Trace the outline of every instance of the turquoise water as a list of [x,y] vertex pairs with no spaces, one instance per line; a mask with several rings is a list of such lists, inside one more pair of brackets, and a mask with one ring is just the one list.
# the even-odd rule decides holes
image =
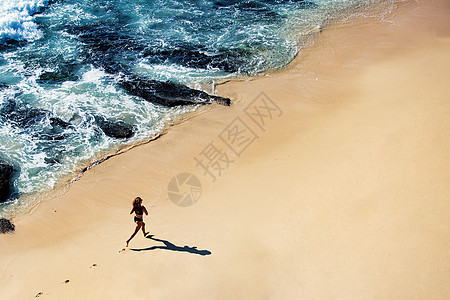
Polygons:
[[[197,105],[169,107],[147,101],[127,91],[120,82],[124,77],[173,82],[197,89],[207,89],[213,82],[243,76],[253,76],[285,67],[297,54],[309,34],[320,31],[331,18],[357,7],[362,8],[378,2],[369,0],[273,1],[234,1],[228,0],[206,1],[144,0],[0,0],[0,159],[15,167],[14,192],[10,200],[0,206],[0,217],[11,204],[25,206],[32,195],[50,190],[64,177],[76,177],[80,169],[123,147],[144,141],[160,133],[171,120],[196,109]],[[109,137],[98,123],[98,118],[125,123],[133,128],[133,136],[125,138]]]

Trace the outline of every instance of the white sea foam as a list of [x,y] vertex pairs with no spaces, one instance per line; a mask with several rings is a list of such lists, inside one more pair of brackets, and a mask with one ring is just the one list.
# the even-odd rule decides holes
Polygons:
[[232,77],[233,75],[225,72],[217,68],[210,67],[212,68],[201,69],[188,67],[176,64],[153,64],[147,63],[145,60],[141,60],[135,69],[138,73],[146,74],[144,76],[157,80],[165,81],[168,80],[188,85],[193,82],[204,83],[212,80],[210,79],[215,77],[215,80],[220,80]]
[[0,42],[11,39],[18,40],[33,40],[39,38],[42,34],[34,20],[32,15],[47,4],[48,0],[2,0],[0,7]]

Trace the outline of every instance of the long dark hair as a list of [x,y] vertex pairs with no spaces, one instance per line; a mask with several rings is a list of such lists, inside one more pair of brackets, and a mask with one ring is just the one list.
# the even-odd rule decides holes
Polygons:
[[141,207],[140,202],[141,204],[142,198],[138,197],[137,197],[134,199],[132,204],[134,209],[136,209],[140,207]]

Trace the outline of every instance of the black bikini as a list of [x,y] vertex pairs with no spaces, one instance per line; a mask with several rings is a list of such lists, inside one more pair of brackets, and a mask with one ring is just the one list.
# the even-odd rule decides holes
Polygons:
[[[143,215],[143,207],[138,207],[134,209],[134,210],[137,215]],[[142,221],[143,221],[143,219],[136,216],[135,215],[134,220],[135,222]]]
[[143,207],[142,206],[140,207],[135,208],[135,213],[138,215],[142,215],[143,213]]

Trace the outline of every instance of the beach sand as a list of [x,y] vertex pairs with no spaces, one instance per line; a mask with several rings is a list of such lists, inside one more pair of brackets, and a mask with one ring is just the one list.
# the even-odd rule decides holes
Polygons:
[[[250,80],[229,82],[217,86],[217,94],[234,99],[232,107],[211,106],[187,121],[173,127],[157,140],[111,158],[88,171],[64,193],[42,203],[26,215],[15,218],[16,233],[0,236],[0,298],[9,299],[145,299],[450,299],[450,104],[450,3],[446,1],[411,1],[400,4],[395,11],[383,17],[361,18],[338,22],[320,33],[315,43],[303,50],[288,68]],[[201,193],[192,206],[180,207],[169,200],[170,180],[180,172],[197,176],[201,184]],[[151,215],[144,219],[153,238],[144,238],[141,232],[132,240],[128,249],[122,251],[135,226],[131,214],[131,200],[140,195]],[[206,166],[208,158],[215,159],[205,171],[196,159]]]

